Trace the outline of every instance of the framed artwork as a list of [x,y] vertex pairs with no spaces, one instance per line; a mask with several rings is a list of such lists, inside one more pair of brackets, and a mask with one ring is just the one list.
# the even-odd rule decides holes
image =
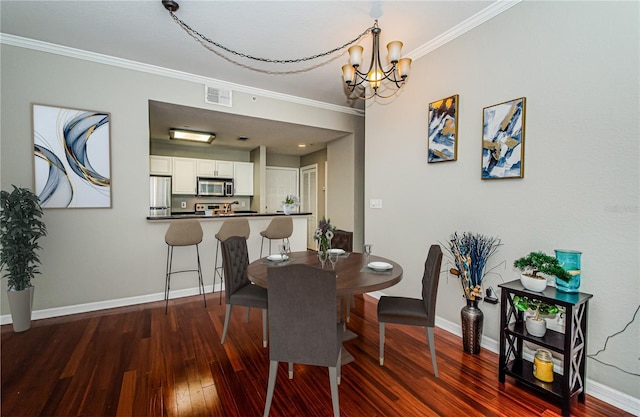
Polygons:
[[516,99],[483,108],[483,134],[482,157],[482,179],[524,178],[524,141],[526,97]]
[[32,104],[32,113],[34,161],[34,189],[43,208],[111,208],[110,149],[110,114],[104,112],[66,108],[37,104]]
[[428,123],[428,163],[452,161],[457,160],[457,153],[458,99],[458,94],[433,102],[429,104]]

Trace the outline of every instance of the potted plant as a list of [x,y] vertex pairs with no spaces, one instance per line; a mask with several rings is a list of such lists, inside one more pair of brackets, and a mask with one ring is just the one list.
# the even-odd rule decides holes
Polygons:
[[547,285],[547,281],[546,277],[538,275],[540,273],[548,275],[554,275],[559,279],[563,281],[569,281],[571,278],[570,274],[562,267],[556,258],[539,251],[529,253],[529,254],[514,261],[514,267],[518,268],[521,272],[521,281],[523,286],[531,291],[540,292],[544,290]]
[[12,192],[0,191],[0,198],[2,210],[0,214],[0,269],[8,280],[8,296],[12,318],[14,331],[19,332],[29,330],[31,323],[31,313],[34,288],[31,281],[39,272],[37,268],[40,263],[37,251],[40,247],[37,242],[39,238],[46,235],[46,226],[41,220],[43,213],[37,197],[31,190],[24,188],[19,188],[14,185]]
[[282,203],[283,203],[283,212],[287,215],[291,213],[294,208],[300,205],[299,199],[297,196],[293,195],[287,195],[285,199]]
[[516,309],[525,312],[531,310],[534,314],[525,318],[525,326],[529,334],[538,337],[543,337],[547,330],[546,321],[542,316],[552,315],[557,313],[561,310],[555,305],[546,303],[532,297],[528,297],[514,296],[513,302]]

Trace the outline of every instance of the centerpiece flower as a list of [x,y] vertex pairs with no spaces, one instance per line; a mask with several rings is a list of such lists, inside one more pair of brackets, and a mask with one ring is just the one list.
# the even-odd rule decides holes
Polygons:
[[497,250],[501,243],[499,238],[485,236],[481,234],[469,232],[464,232],[461,236],[456,232],[450,236],[449,245],[449,250],[453,258],[456,268],[451,268],[450,273],[458,277],[462,286],[464,297],[470,300],[474,300],[482,295],[482,284],[484,276],[484,269],[488,260]]
[[314,236],[314,240],[317,242],[319,251],[326,252],[331,246],[331,241],[334,235],[336,228],[332,226],[329,219],[327,219],[323,216],[319,223],[318,227],[315,232]]

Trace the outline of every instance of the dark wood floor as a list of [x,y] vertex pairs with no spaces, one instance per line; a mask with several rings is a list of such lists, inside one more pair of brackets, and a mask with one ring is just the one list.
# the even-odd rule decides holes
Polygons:
[[[165,316],[163,302],[36,321],[28,332],[13,333],[10,325],[1,327],[2,416],[261,416],[263,411],[268,375],[268,350],[261,345],[261,313],[252,310],[249,323],[244,323],[245,309],[234,309],[227,342],[221,346],[220,337],[224,316],[224,304],[220,306],[217,294],[208,296],[208,309],[204,308],[201,296],[170,301],[169,315]],[[355,358],[354,362],[343,367],[339,394],[341,416],[558,416],[560,407],[534,395],[510,381],[503,385],[497,382],[497,355],[485,350],[478,355],[463,354],[460,339],[440,329],[435,332],[440,378],[434,378],[423,329],[404,326],[387,325],[385,367],[378,365],[378,326],[376,318],[376,299],[358,295],[349,327],[361,337],[344,344]],[[331,416],[331,403],[327,369],[296,365],[294,380],[287,379],[286,364],[280,364],[271,416]],[[577,416],[622,416],[624,412],[587,395],[586,404],[573,403],[572,413]]]

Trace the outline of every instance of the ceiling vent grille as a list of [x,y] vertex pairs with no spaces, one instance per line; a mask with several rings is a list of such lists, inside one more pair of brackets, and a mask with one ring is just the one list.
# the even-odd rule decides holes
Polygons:
[[209,86],[205,86],[205,103],[223,105],[228,107],[232,107],[232,90]]

